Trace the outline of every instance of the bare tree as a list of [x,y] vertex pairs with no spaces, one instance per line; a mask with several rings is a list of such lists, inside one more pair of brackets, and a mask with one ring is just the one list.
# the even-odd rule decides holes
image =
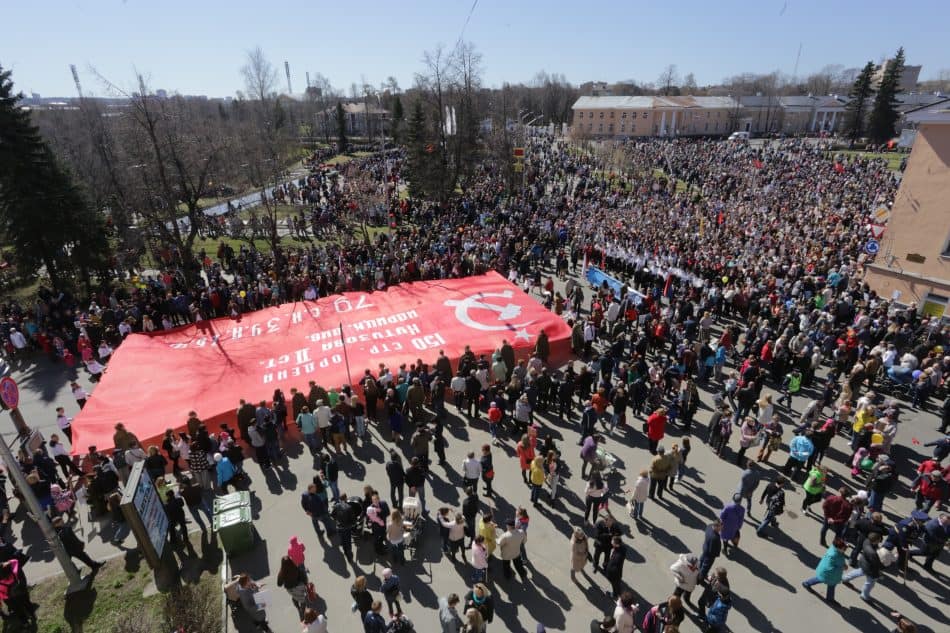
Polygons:
[[262,50],[259,46],[252,50],[246,52],[246,63],[241,67],[241,72],[249,98],[262,102],[275,95],[278,78],[277,70],[265,56]]
[[278,201],[273,195],[267,196],[267,188],[275,190],[280,186],[284,169],[289,160],[292,138],[292,126],[286,111],[275,89],[277,82],[277,71],[258,46],[247,54],[246,62],[242,69],[249,94],[253,95],[252,105],[253,115],[241,135],[243,164],[249,183],[260,194],[264,213],[264,228],[275,262],[281,257],[279,247],[280,241],[279,228],[280,222]]
[[698,91],[698,87],[693,73],[691,72],[686,74],[683,80],[681,88],[684,93],[688,95],[695,95]]
[[657,82],[658,87],[662,90],[664,95],[670,95],[679,80],[676,65],[670,63],[661,73]]
[[113,93],[126,98],[130,107],[118,117],[112,117],[107,132],[91,123],[90,136],[108,144],[98,154],[108,176],[109,192],[114,206],[138,217],[140,224],[159,244],[158,250],[169,248],[165,262],[178,268],[186,280],[195,281],[198,273],[193,250],[194,243],[205,220],[201,200],[213,195],[215,189],[213,175],[227,179],[230,175],[228,159],[232,154],[232,134],[214,107],[205,102],[186,100],[180,97],[159,98],[151,94],[143,77],[138,76],[138,91],[130,93],[122,90],[99,75]]
[[450,55],[440,43],[434,50],[425,52],[422,59],[426,71],[415,75],[416,86],[428,104],[437,139],[437,168],[432,171],[440,197],[444,198],[448,194],[447,186],[449,181],[448,168],[448,153],[446,127],[446,113],[445,108],[447,104],[451,66]]

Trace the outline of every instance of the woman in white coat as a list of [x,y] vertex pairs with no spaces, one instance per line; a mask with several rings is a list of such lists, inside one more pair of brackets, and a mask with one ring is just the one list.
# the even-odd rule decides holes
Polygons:
[[674,595],[678,597],[682,597],[686,603],[690,604],[690,597],[691,593],[695,588],[699,579],[699,564],[698,557],[692,554],[681,554],[677,560],[671,565],[670,570],[672,572],[675,586]]
[[650,480],[649,474],[649,470],[642,470],[632,490],[626,492],[631,495],[627,506],[631,517],[637,520],[642,520],[644,504],[648,497]]

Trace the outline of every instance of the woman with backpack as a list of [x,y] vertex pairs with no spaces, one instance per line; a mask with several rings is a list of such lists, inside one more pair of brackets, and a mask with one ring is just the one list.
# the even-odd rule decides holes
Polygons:
[[307,599],[308,591],[308,579],[303,567],[297,564],[288,555],[281,558],[281,563],[277,578],[277,586],[282,587],[288,592],[300,618],[303,619],[305,610],[307,610],[308,603]]
[[493,597],[487,586],[482,583],[476,583],[471,590],[463,598],[464,609],[466,613],[471,609],[477,610],[480,614],[486,625],[493,621],[495,606]]
[[721,587],[714,602],[706,614],[707,633],[722,633],[726,631],[726,623],[727,617],[732,605],[731,595],[729,589]]
[[723,414],[720,417],[718,423],[715,428],[711,428],[710,431],[712,438],[710,443],[717,456],[722,456],[723,451],[728,443],[730,437],[732,433],[732,419],[728,412],[728,408],[724,408]]
[[713,571],[707,578],[702,594],[699,599],[697,605],[698,616],[701,622],[706,622],[707,606],[715,602],[716,597],[723,591],[729,591],[729,584],[727,570],[723,567],[717,567]]

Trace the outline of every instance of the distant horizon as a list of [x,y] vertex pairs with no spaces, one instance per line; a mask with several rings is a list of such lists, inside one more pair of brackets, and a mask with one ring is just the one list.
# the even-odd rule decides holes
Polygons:
[[473,43],[482,57],[482,85],[497,89],[505,83],[528,85],[539,71],[561,75],[574,86],[591,81],[654,83],[669,64],[675,64],[680,78],[692,72],[699,87],[719,85],[729,76],[776,72],[802,79],[831,65],[854,69],[892,56],[903,44],[908,65],[922,65],[921,81],[936,79],[950,70],[945,44],[945,25],[950,23],[950,3],[908,0],[900,10],[916,19],[900,21],[857,0],[842,0],[830,16],[827,4],[813,0],[770,0],[741,3],[728,11],[710,12],[708,3],[684,0],[673,17],[660,5],[637,6],[601,0],[583,2],[525,0],[512,6],[499,0],[418,0],[408,3],[367,2],[364,15],[354,15],[352,6],[315,5],[299,0],[279,0],[265,10],[248,0],[234,0],[224,10],[181,0],[167,0],[160,11],[140,0],[77,0],[50,8],[19,2],[4,9],[10,28],[0,52],[0,65],[12,71],[16,89],[27,95],[38,93],[43,98],[68,98],[77,96],[69,66],[76,65],[86,96],[111,97],[92,69],[123,89],[132,91],[140,72],[153,92],[161,88],[173,94],[214,98],[233,97],[244,88],[240,72],[247,51],[259,45],[277,72],[278,92],[286,92],[285,59],[290,65],[293,94],[304,93],[306,72],[325,75],[336,90],[349,95],[351,83],[378,86],[392,75],[404,91],[412,86],[415,73],[423,71],[422,55],[442,42],[448,50],[460,39]]

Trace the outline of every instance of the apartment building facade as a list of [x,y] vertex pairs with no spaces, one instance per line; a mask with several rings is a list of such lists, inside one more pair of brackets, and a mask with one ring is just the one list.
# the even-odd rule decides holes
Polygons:
[[610,138],[617,139],[643,137],[711,136],[725,136],[735,130],[740,104],[730,97],[617,96],[583,96],[573,106],[572,136],[576,138]]

